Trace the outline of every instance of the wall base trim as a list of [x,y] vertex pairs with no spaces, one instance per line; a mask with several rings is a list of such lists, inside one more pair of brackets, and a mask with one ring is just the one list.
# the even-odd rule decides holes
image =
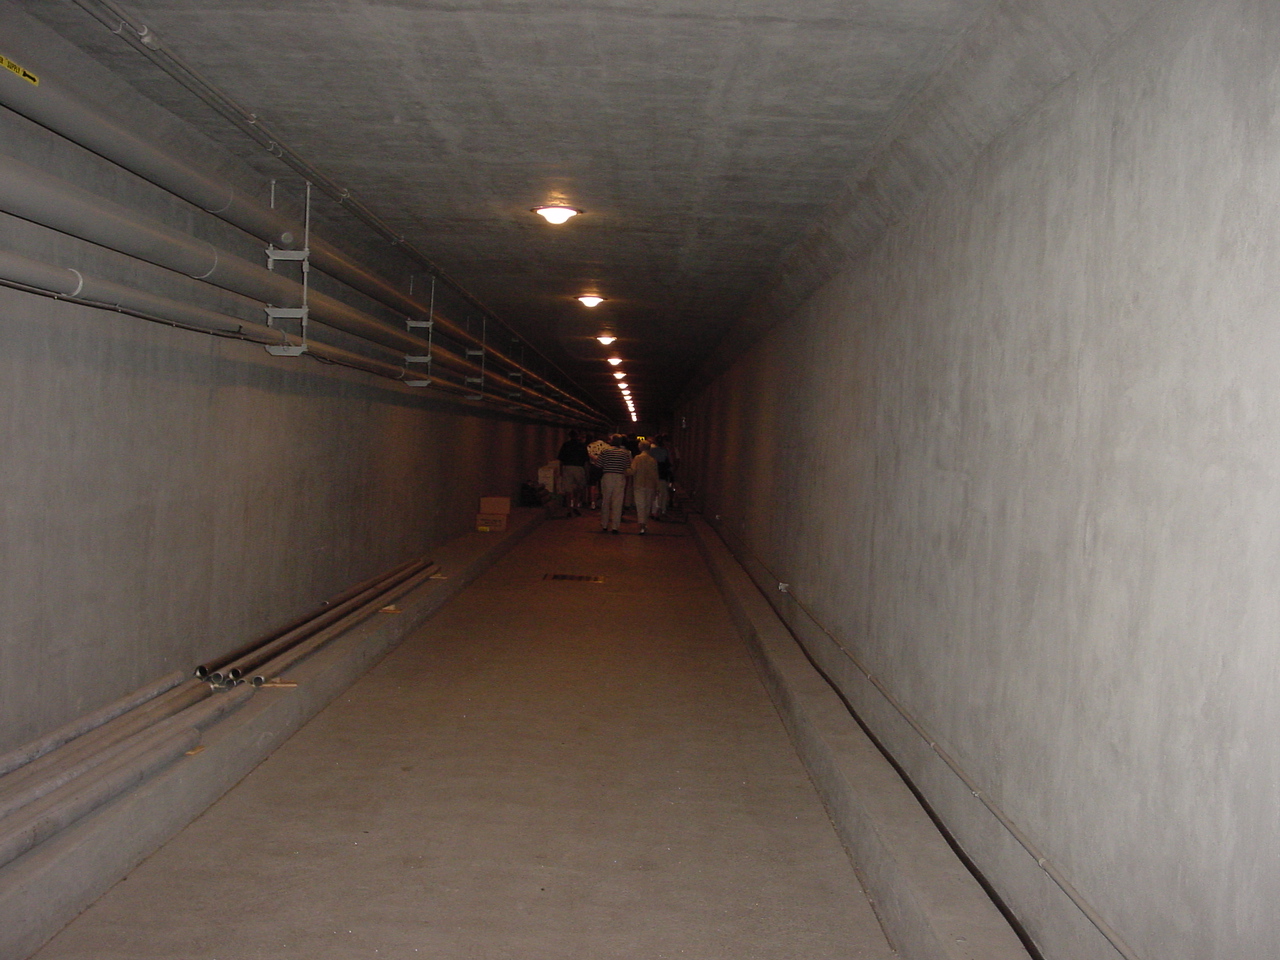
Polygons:
[[690,526],[737,625],[747,642],[762,678],[872,898],[891,941],[902,956],[917,960],[1028,960],[1028,951],[977,881],[952,850],[902,778],[858,724],[838,694],[820,674],[737,560],[705,521],[692,516]]

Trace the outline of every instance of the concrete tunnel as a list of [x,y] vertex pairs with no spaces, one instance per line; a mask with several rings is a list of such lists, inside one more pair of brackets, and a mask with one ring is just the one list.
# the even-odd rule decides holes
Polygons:
[[[1280,743],[1280,239],[1280,5],[1262,0],[824,0],[577,3],[408,0],[0,0],[0,368],[4,570],[0,591],[0,960],[219,958],[1075,960],[1264,960],[1280,941]],[[667,438],[676,484],[668,517],[602,537],[599,513],[568,510],[550,469],[569,431]]]

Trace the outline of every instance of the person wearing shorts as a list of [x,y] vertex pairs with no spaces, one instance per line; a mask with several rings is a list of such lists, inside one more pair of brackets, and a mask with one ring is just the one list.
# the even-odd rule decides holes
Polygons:
[[561,465],[561,487],[566,499],[566,505],[574,516],[581,516],[582,500],[586,486],[588,455],[587,445],[581,438],[577,431],[573,429],[561,448],[557,458]]

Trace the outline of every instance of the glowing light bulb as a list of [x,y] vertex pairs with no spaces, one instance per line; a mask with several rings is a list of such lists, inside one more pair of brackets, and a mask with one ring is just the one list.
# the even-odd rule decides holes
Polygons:
[[541,216],[550,223],[560,225],[583,211],[563,205],[545,205],[533,208],[532,212]]
[[596,338],[602,345],[609,345],[616,341],[616,337],[606,334],[602,334]]
[[589,308],[593,308],[603,302],[605,298],[594,295],[584,295],[577,298],[583,305]]
[[615,378],[620,380],[625,379],[625,372],[617,371],[613,374]]
[[616,366],[622,363],[622,359],[617,357],[608,357],[608,363],[614,366]]

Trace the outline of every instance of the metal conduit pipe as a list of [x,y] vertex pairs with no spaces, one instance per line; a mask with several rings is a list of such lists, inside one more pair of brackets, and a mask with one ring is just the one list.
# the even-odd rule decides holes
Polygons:
[[[269,345],[298,345],[302,340],[278,330],[86,275],[73,269],[52,266],[8,251],[0,250],[0,281],[61,299],[93,306],[124,310],[156,321],[168,323],[203,332]],[[310,343],[307,351],[318,359],[358,369],[392,379],[401,380],[409,378],[404,366],[380,361],[324,344]]]
[[60,769],[79,762],[96,752],[128,738],[164,719],[190,707],[211,696],[214,690],[209,684],[188,680],[160,696],[83,735],[6,776],[6,789],[15,788],[53,774]]
[[42,798],[0,821],[0,867],[55,835],[109,800],[150,777],[196,746],[201,738],[201,730],[228,712],[241,706],[253,693],[253,688],[246,687],[218,695],[214,701],[178,715],[143,731],[129,741],[129,746],[109,761],[51,791]]
[[95,775],[78,778],[56,789],[40,801],[0,822],[0,868],[52,837],[103,804],[166,767],[199,743],[201,733],[191,727],[176,731],[163,731],[145,736],[115,759],[96,770]]
[[42,290],[63,298],[122,308],[212,333],[242,338],[265,344],[286,344],[290,339],[281,331],[107,281],[95,278],[73,269],[57,267],[5,250],[0,250],[0,279],[13,283]]
[[207,678],[214,672],[287,632],[306,623],[319,613],[345,601],[418,561],[409,560],[365,580],[351,587],[339,594],[322,602],[317,611],[310,611],[230,651],[197,666],[194,671],[195,676],[202,679]]
[[102,764],[109,762],[132,746],[134,738],[129,738],[82,757],[75,763],[61,765],[38,778],[29,778],[18,784],[6,784],[5,779],[0,779],[0,823],[6,817]]
[[[163,152],[85,106],[46,82],[38,88],[6,72],[0,79],[0,99],[10,107],[114,161],[254,235],[281,246],[291,246],[300,229],[275,212],[236,194],[233,187],[214,180]],[[387,281],[367,271],[335,247],[318,238],[312,238],[312,262],[358,290],[406,313],[420,315],[428,313],[430,308],[401,293]],[[215,262],[208,257],[213,248],[180,234],[187,264],[173,263],[170,268],[217,283],[217,278],[193,272]],[[594,419],[598,413],[573,395],[490,347],[490,352],[510,368],[553,389]],[[481,339],[437,314],[435,321],[449,334],[472,346],[483,346]],[[271,291],[281,299],[268,301],[284,305],[297,302],[298,293],[287,297],[287,286]]]
[[212,244],[171,228],[7,156],[0,156],[0,210],[48,227],[258,300],[280,306],[296,306],[301,304],[301,287],[286,277],[215,248]]
[[139,725],[126,735],[95,744],[93,749],[84,749],[84,744],[74,744],[49,754],[46,762],[29,774],[23,773],[0,778],[0,819],[37,800],[63,785],[112,760],[130,747],[138,737],[158,728],[170,729],[176,725],[193,726],[202,729],[213,723],[240,701],[221,696],[210,695],[165,717],[152,716],[150,723]]
[[275,658],[259,665],[250,678],[250,682],[255,686],[260,685],[310,654],[342,633],[371,616],[379,609],[415,588],[431,576],[434,569],[428,568],[417,573],[405,580],[384,590],[377,600],[353,611],[341,620],[316,634],[279,652]]
[[[133,212],[11,158],[0,156],[0,209],[20,217],[263,302],[289,306],[302,304],[302,286],[298,283]],[[405,355],[433,354],[443,362],[472,376],[481,372],[480,367],[442,347],[391,326],[335,298],[313,291],[308,295],[309,310],[316,320]],[[511,393],[543,399],[536,391],[491,372],[487,376]],[[570,416],[581,417],[580,412],[551,401]]]
[[[37,87],[9,73],[0,78],[0,103],[93,151],[269,243],[285,247],[295,247],[302,228],[268,208],[236,193],[233,187],[146,142],[109,117],[101,108],[84,103],[46,79]],[[400,291],[391,283],[365,269],[339,249],[313,235],[310,245],[314,265],[371,297],[408,314],[423,316],[431,309]],[[600,413],[589,403],[495,349],[443,316],[432,317],[447,334],[473,347],[483,346],[498,360],[523,377],[544,385],[598,421]],[[488,317],[490,313],[462,288],[394,233],[361,217]],[[103,21],[103,10],[80,4],[117,32],[129,23],[117,9]],[[327,192],[350,207],[348,192],[330,184]],[[303,174],[326,190],[326,185],[309,166]],[[278,156],[276,141],[254,136]]]
[[48,733],[16,748],[0,756],[0,777],[50,752],[68,742],[112,720],[133,708],[162,694],[182,682],[184,678],[181,671],[175,671],[93,712],[72,720]]
[[285,649],[304,640],[358,608],[370,603],[388,589],[420,571],[429,561],[421,559],[326,611],[238,659],[209,677],[217,681],[235,680],[252,671]]
[[[225,714],[230,707],[225,696],[212,696],[126,738],[78,757],[74,761],[57,763],[46,770],[38,777],[28,777],[11,784],[11,778],[0,778],[0,820],[99,766],[110,762],[132,747],[139,737],[146,736],[156,729],[172,730],[175,726],[188,726],[203,729]],[[56,752],[50,757],[57,758]]]
[[[432,312],[430,307],[399,290],[388,281],[366,270],[340,250],[318,238],[313,238],[310,246],[312,262],[319,268],[378,301],[411,316],[426,316]],[[481,338],[437,312],[430,317],[441,331],[468,347],[485,349],[507,369],[518,374],[527,381],[534,381],[553,391],[587,416],[597,420],[601,414],[588,403],[489,345]]]
[[55,79],[44,75],[37,86],[6,70],[0,78],[0,103],[105,158],[259,238],[280,247],[291,248],[299,243],[302,235],[299,227],[275,211],[240,193],[229,182],[201,171],[166,152],[109,118],[100,109],[81,100],[61,87]]
[[110,761],[128,749],[140,737],[155,729],[171,729],[175,726],[191,726],[204,730],[242,700],[211,695],[166,717],[152,717],[152,722],[140,726],[125,736],[96,745],[95,749],[61,750],[48,755],[51,762],[38,771],[38,775],[0,778],[0,819],[52,792],[67,783]]
[[175,727],[189,726],[202,731],[215,723],[228,713],[238,708],[252,695],[252,691],[221,691],[156,723],[152,729],[171,729]]

